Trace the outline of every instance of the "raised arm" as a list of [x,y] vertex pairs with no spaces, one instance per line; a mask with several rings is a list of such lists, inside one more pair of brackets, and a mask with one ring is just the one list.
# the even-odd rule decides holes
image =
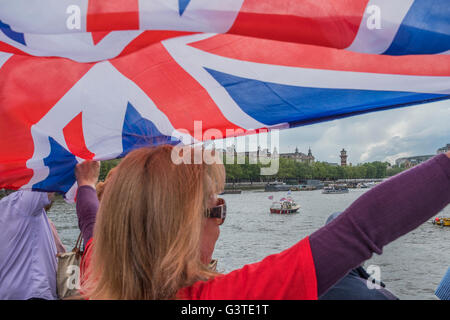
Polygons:
[[100,162],[96,161],[86,161],[78,164],[75,169],[75,174],[77,179],[78,187],[76,202],[76,208],[78,219],[79,227],[81,231],[85,245],[92,237],[99,204],[95,188],[95,185],[98,180],[100,168]]
[[371,257],[373,253],[381,254],[383,246],[416,228],[443,209],[450,201],[450,152],[437,156],[422,164],[393,177],[365,193],[359,198],[335,220],[313,233],[310,237],[310,244],[316,272],[318,291],[318,297],[324,293],[350,270]]

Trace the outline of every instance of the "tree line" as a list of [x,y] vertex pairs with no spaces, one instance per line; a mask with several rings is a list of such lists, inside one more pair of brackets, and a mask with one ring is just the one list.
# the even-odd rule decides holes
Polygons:
[[[231,163],[231,164],[224,160],[227,182],[262,181],[270,181],[277,180],[281,181],[294,180],[304,180],[311,179],[326,180],[349,179],[362,179],[383,178],[392,176],[405,170],[405,168],[396,166],[391,167],[388,162],[382,162],[378,161],[350,166],[338,166],[323,162],[306,163],[287,158],[279,158],[279,170],[275,175],[267,176],[261,176],[260,171],[261,167],[268,166],[260,163],[254,164],[250,163],[248,157],[245,157],[245,163],[241,164]],[[116,166],[120,161],[120,159],[112,159],[114,160],[102,161],[99,180],[104,180],[110,170]]]
[[247,157],[245,164],[225,164],[227,182],[246,181],[265,181],[278,180],[282,181],[291,180],[304,180],[311,179],[326,180],[349,179],[360,179],[383,178],[392,176],[406,169],[398,166],[391,167],[389,163],[377,161],[373,162],[360,164],[353,166],[338,166],[323,162],[315,162],[311,163],[301,162],[288,158],[279,158],[279,170],[275,175],[269,176],[260,176],[260,168],[265,165],[257,164],[250,164]]

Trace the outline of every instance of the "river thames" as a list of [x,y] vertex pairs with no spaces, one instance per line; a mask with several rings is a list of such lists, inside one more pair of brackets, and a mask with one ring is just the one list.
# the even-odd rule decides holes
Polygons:
[[[226,273],[250,263],[260,261],[266,256],[286,249],[324,225],[327,218],[331,213],[344,210],[355,200],[369,189],[352,189],[346,194],[322,194],[320,190],[292,192],[290,196],[301,206],[298,214],[282,215],[270,214],[269,209],[272,202],[267,196],[273,195],[275,200],[287,196],[285,192],[244,191],[240,194],[226,194],[221,196],[227,201],[227,219],[221,227],[221,233],[213,257],[218,260],[218,271]],[[431,220],[385,247],[382,255],[375,255],[369,260],[365,262],[365,266],[376,265],[381,269],[381,280],[385,283],[387,288],[401,299],[411,299],[430,300],[437,299],[433,293],[450,264],[450,228],[433,225]],[[58,199],[50,210],[49,216],[55,224],[67,250],[71,250],[79,234],[75,206]],[[450,206],[448,206],[438,216],[450,216]]]

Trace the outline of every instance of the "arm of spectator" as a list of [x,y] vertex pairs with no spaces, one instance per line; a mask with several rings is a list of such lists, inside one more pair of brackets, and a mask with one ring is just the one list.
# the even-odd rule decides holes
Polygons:
[[66,252],[66,250],[61,240],[54,224],[50,219],[48,219],[52,232],[54,238],[57,251],[58,254]]
[[99,203],[95,189],[95,185],[98,180],[100,169],[100,162],[96,161],[85,161],[76,165],[75,174],[78,184],[78,188],[76,202],[76,208],[79,225],[85,244],[92,238]]
[[399,237],[413,230],[436,214],[450,203],[450,152],[436,156],[424,163],[395,176],[366,192],[359,198],[337,218],[311,235],[310,244],[315,266],[319,296],[323,294],[352,268],[357,266],[371,257],[373,253],[381,254],[383,246],[393,241]]

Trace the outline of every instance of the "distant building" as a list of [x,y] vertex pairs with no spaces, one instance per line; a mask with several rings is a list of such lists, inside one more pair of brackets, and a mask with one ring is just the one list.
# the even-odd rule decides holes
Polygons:
[[226,155],[226,157],[230,159],[225,161],[233,161],[234,163],[243,164],[247,162],[251,164],[255,164],[263,158],[265,159],[277,156],[277,151],[275,147],[272,154],[268,148],[261,149],[259,145],[257,151],[253,151],[237,152],[235,144],[234,144],[224,149],[219,149],[213,148],[222,154]]
[[347,156],[348,158],[346,150],[343,148],[340,153],[341,162],[341,166],[347,166]]
[[312,163],[315,161],[315,157],[313,156],[310,147],[308,150],[308,154],[305,154],[301,152],[300,153],[297,147],[296,148],[294,153],[281,153],[278,155],[282,158],[285,158],[294,159],[295,161],[308,163]]
[[447,144],[447,145],[443,147],[438,149],[437,152],[437,154],[445,153],[449,151],[450,149],[450,143]]
[[406,168],[409,168],[419,164],[433,157],[435,155],[420,155],[422,156],[417,156],[398,158],[400,159],[395,160],[395,164],[398,166],[402,166]]

